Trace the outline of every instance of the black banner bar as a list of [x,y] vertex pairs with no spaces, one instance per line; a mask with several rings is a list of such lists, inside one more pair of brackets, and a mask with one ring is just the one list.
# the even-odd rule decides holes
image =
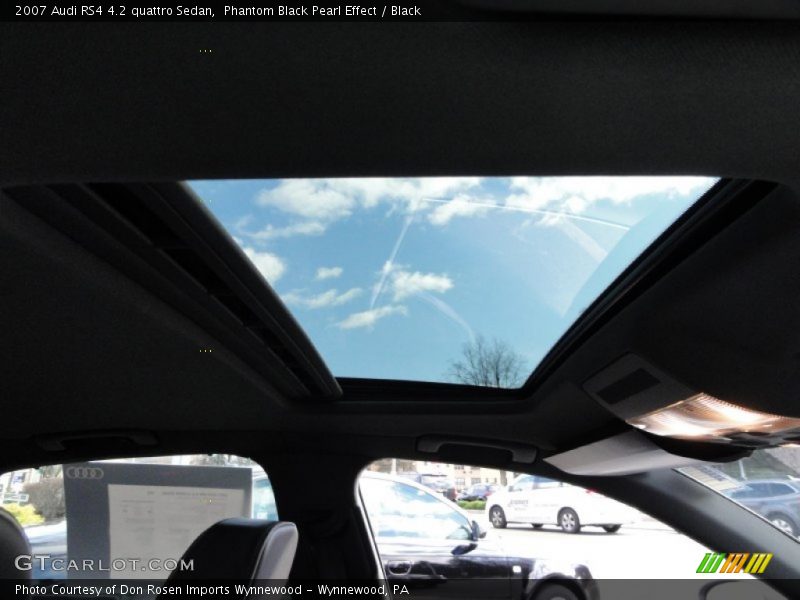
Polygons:
[[375,2],[371,0],[357,0],[350,3],[324,0],[275,2],[270,0],[233,1],[228,3],[213,3],[202,0],[170,1],[163,0],[99,2],[52,0],[33,0],[1,6],[0,20],[26,22],[151,22],[163,21],[182,22],[208,22],[241,21],[266,22],[412,22],[480,20],[505,20],[517,17],[516,12],[486,10],[479,0],[472,6],[469,0],[393,0],[389,2]]
[[[448,580],[437,584],[424,580],[366,580],[329,579],[279,581],[275,580],[234,581],[196,578],[191,581],[121,580],[52,580],[45,582],[26,580],[0,580],[0,595],[3,599],[82,600],[86,599],[121,600],[166,600],[172,599],[221,600],[274,597],[286,600],[301,600],[305,598],[340,598],[388,600],[427,600],[443,598],[495,599],[506,596],[480,593],[482,583],[499,580]],[[535,581],[528,587],[525,597],[563,597],[565,588],[583,600],[725,600],[733,598],[768,600],[781,600],[788,597],[795,598],[794,592],[800,582],[793,580],[726,579],[716,576],[691,580],[671,579],[590,580],[550,579]],[[778,590],[791,590],[788,596]]]

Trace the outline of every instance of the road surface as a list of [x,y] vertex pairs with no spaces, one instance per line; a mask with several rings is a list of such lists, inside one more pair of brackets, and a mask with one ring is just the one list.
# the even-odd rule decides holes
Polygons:
[[533,529],[531,525],[511,524],[505,529],[495,529],[479,515],[479,521],[487,532],[487,540],[494,540],[501,545],[507,555],[536,556],[560,561],[579,562],[588,566],[595,578],[612,579],[673,579],[708,578],[708,575],[695,573],[707,550],[703,545],[655,521],[645,518],[636,523],[625,525],[616,533],[610,534],[599,528],[585,527],[579,534],[567,534],[555,526],[545,526],[541,529]]

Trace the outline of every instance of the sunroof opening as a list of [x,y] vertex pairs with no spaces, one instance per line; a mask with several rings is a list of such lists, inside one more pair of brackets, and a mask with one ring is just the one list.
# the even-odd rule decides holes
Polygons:
[[510,177],[303,179],[189,181],[190,186],[228,231],[295,316],[336,376],[455,383],[517,389],[574,321],[639,254],[717,181],[711,177]]

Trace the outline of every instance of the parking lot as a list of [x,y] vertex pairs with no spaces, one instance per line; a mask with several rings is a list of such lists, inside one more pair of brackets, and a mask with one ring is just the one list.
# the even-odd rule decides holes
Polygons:
[[554,525],[536,529],[524,524],[511,524],[505,529],[493,529],[481,513],[474,513],[487,532],[486,540],[496,540],[508,555],[531,556],[550,559],[554,561],[579,562],[588,566],[594,577],[604,579],[629,579],[633,578],[672,579],[705,578],[709,576],[697,574],[696,570],[706,551],[705,547],[665,526],[646,517],[638,522],[623,526],[616,534],[609,534],[598,528],[586,527],[578,534],[566,534]]

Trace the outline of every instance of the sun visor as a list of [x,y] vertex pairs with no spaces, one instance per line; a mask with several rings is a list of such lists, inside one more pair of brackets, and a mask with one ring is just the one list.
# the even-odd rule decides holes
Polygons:
[[[695,448],[688,446],[678,446],[667,451],[659,445],[649,436],[637,430],[633,430],[592,443],[546,458],[546,462],[567,473],[578,475],[613,476],[630,474],[665,468],[673,468],[702,465],[708,462],[723,462],[740,458],[741,452],[733,456],[728,453],[726,447],[707,444],[702,444],[703,448]],[[715,452],[714,448],[725,449],[721,452]]]

